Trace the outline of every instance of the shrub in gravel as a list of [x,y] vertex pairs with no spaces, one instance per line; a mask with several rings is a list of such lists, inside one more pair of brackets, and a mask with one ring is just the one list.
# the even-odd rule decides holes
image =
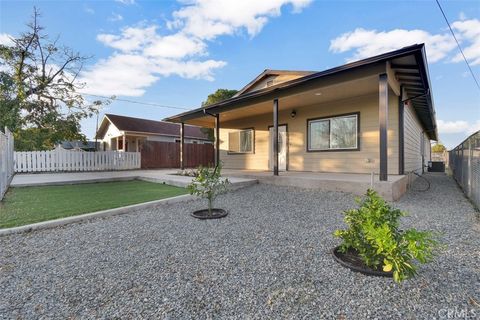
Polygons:
[[393,208],[373,190],[369,189],[364,199],[355,199],[360,207],[356,209],[346,210],[344,220],[349,229],[344,230],[336,230],[334,235],[343,240],[339,248],[339,252],[346,253],[353,250],[361,259],[366,266],[374,270],[383,269],[384,272],[392,272],[394,280],[398,282],[413,277],[416,273],[416,268],[414,261],[425,263],[432,261],[439,244],[436,233],[425,231],[419,231],[413,228],[404,231],[399,228],[399,219],[407,214],[397,209]]
[[208,214],[212,216],[213,202],[218,195],[226,192],[230,183],[228,179],[221,179],[221,164],[220,164],[213,168],[211,167],[204,167],[200,166],[197,171],[197,175],[187,187],[191,195],[196,195],[200,197],[208,200]]

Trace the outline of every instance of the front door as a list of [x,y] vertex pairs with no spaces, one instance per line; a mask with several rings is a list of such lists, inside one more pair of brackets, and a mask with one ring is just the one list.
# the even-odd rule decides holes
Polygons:
[[[279,125],[278,128],[278,167],[279,171],[286,171],[287,169],[287,125]],[[273,127],[269,127],[269,164],[270,170],[273,170],[274,157],[273,146],[274,140]]]

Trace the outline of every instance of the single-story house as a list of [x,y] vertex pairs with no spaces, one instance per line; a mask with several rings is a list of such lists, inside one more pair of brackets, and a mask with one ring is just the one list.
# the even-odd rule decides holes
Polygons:
[[389,175],[404,175],[410,172],[422,172],[430,157],[430,140],[437,140],[437,126],[424,44],[418,44],[323,71],[313,72],[266,70],[247,85],[235,96],[222,102],[185,112],[165,119],[174,122],[215,128],[216,140],[216,161],[222,161],[224,168],[231,169],[269,171],[276,175],[283,171],[369,174],[373,172],[379,176],[380,181],[389,181]]
[[[147,141],[174,142],[180,142],[181,125],[172,122],[158,121],[124,116],[111,114],[105,114],[100,125],[97,133],[97,137],[101,143],[101,149],[105,151],[114,150],[133,152],[137,152],[141,151],[143,144]],[[197,126],[191,125],[185,125],[183,130],[185,143],[201,144],[212,143],[206,131]]]

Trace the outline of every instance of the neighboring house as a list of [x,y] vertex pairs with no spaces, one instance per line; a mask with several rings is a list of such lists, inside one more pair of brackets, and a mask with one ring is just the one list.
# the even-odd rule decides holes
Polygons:
[[219,132],[217,159],[222,160],[224,168],[258,170],[270,170],[277,175],[279,170],[350,173],[380,173],[380,180],[387,180],[388,175],[402,175],[413,171],[422,172],[430,157],[430,140],[437,140],[437,127],[424,44],[411,46],[320,72],[281,71],[267,70],[246,86],[235,96],[227,100],[170,117],[164,120],[216,128]]
[[[95,146],[95,141],[87,141],[86,143],[82,141],[62,141],[61,143],[56,146],[60,147],[66,150],[72,150],[81,151],[79,150],[86,151],[95,151],[97,150]],[[100,145],[97,141],[97,145],[100,150]]]
[[[101,142],[101,149],[106,151],[109,150],[116,150],[132,152],[137,152],[141,150],[146,141],[175,142],[180,142],[180,125],[175,123],[136,118],[110,114],[106,114],[103,119],[97,133],[97,137]],[[199,144],[212,143],[207,133],[202,132],[201,128],[196,126],[185,125],[184,143],[195,143]]]

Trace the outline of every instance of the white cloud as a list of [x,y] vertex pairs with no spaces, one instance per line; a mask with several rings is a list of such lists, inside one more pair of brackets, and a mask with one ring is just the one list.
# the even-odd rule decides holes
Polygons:
[[[450,33],[446,32],[435,34],[430,33],[424,30],[415,29],[413,30],[397,29],[386,31],[369,30],[361,28],[358,28],[353,31],[345,33],[331,40],[329,51],[336,53],[341,53],[353,51],[353,55],[347,60],[352,61],[391,51],[414,44],[425,43],[429,62],[437,62],[454,54],[457,47],[455,41]],[[474,64],[480,64],[480,21],[476,19],[456,21],[452,25],[461,41],[468,43],[464,50],[467,57]],[[458,62],[462,60],[461,56],[457,55],[451,61]]]
[[148,59],[140,55],[130,54],[115,54],[107,59],[99,61],[94,67],[84,73],[79,82],[86,82],[86,86],[82,91],[93,94],[106,95],[142,96],[145,92],[144,88],[150,86],[159,78],[151,73],[152,64]]
[[251,37],[259,33],[270,17],[280,16],[282,7],[290,4],[293,8],[293,12],[297,13],[310,4],[311,0],[250,0],[236,1],[214,0],[194,0],[191,5],[188,5],[173,13],[174,20],[168,25],[172,28],[182,28],[184,32],[199,38],[211,40],[221,35],[229,34],[231,35],[244,29]]
[[[452,23],[452,27],[459,36],[460,40],[465,40],[469,42],[469,45],[464,47],[463,51],[467,59],[471,65],[480,65],[480,20],[476,19],[469,20],[457,21]],[[463,61],[463,58],[459,52],[453,59],[454,62],[458,62]]]
[[0,44],[3,45],[7,46],[11,46],[15,43],[12,40],[12,36],[8,34],[4,33],[0,33]]
[[84,11],[87,13],[92,15],[95,14],[95,10],[92,8],[85,5],[84,7]]
[[131,5],[136,3],[136,1],[134,0],[114,0],[117,2],[121,3],[125,5]]
[[148,27],[129,27],[123,29],[120,35],[106,34],[101,34],[97,35],[97,40],[108,46],[125,52],[129,52],[137,50],[141,50],[146,44],[153,41],[157,36],[156,29],[158,28],[155,26],[150,26]]
[[[187,3],[181,2],[184,6],[172,13],[172,19],[167,24],[167,30],[161,30],[157,25],[128,27],[121,30],[119,34],[98,34],[97,40],[117,51],[111,56],[100,61],[82,74],[81,80],[88,85],[83,92],[105,95],[139,96],[144,94],[145,90],[161,77],[166,77],[174,75],[189,79],[195,79],[214,80],[214,71],[225,66],[226,62],[221,60],[207,59],[209,42],[222,35],[233,35],[246,31],[248,35],[252,37],[259,33],[270,17],[280,16],[282,6],[291,6],[292,12],[297,13],[309,4],[312,0],[264,0],[260,1],[248,0],[240,1],[218,0],[194,0]],[[123,0],[122,3],[131,2]]]
[[358,28],[353,31],[345,33],[331,41],[330,50],[335,53],[340,53],[355,50],[354,55],[348,60],[356,60],[380,54],[386,52],[391,51],[417,43],[426,43],[426,49],[428,56],[430,62],[435,62],[446,57],[449,52],[456,46],[454,39],[449,34],[438,35],[434,35],[422,30],[410,30],[396,29],[389,31],[365,30],[367,29]]
[[117,13],[112,12],[112,14],[108,19],[109,21],[114,22],[122,21],[123,20],[123,16]]
[[452,121],[437,120],[438,130],[440,134],[445,134],[462,133],[468,135],[480,130],[480,119],[472,123],[467,121],[462,120]]

